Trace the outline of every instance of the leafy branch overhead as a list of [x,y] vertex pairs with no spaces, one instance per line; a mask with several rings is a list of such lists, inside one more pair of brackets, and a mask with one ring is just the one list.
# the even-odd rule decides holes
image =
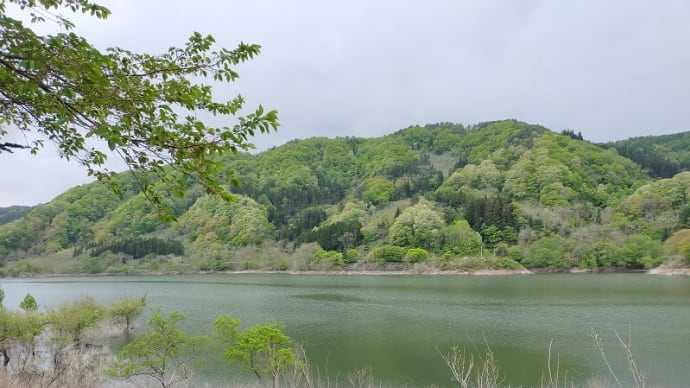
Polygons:
[[[137,53],[118,47],[99,50],[82,37],[71,32],[72,22],[52,12],[63,8],[105,19],[111,13],[108,9],[85,0],[0,0],[0,145],[11,131],[20,131],[26,141],[25,146],[34,154],[45,145],[46,140],[55,144],[63,157],[76,160],[86,167],[88,173],[118,189],[115,174],[105,166],[109,154],[99,148],[99,141],[124,160],[137,177],[146,195],[156,204],[161,204],[161,195],[154,190],[152,183],[161,180],[177,195],[184,195],[187,177],[195,178],[209,193],[219,194],[226,199],[231,196],[221,185],[219,155],[252,148],[249,137],[277,129],[277,112],[264,110],[262,106],[243,116],[239,113],[245,102],[240,95],[228,101],[215,100],[212,85],[199,83],[204,80],[214,83],[230,83],[238,78],[235,66],[252,58],[260,52],[260,45],[240,43],[235,49],[214,49],[215,39],[195,32],[183,47],[170,47],[167,52],[156,55]],[[55,21],[65,31],[54,35],[38,35],[21,21],[7,15],[7,3],[14,3],[32,16],[32,22]],[[234,124],[227,126],[210,126],[202,120],[213,116],[231,119]],[[170,166],[176,173],[172,174],[165,166]]]

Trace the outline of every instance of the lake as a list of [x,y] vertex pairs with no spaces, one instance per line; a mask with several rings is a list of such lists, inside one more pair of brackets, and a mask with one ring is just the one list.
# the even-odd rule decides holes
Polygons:
[[[188,330],[195,333],[210,332],[213,320],[220,314],[229,314],[242,320],[242,328],[274,319],[285,325],[285,333],[303,346],[310,361],[322,377],[334,382],[353,370],[369,367],[375,378],[386,384],[416,386],[451,386],[450,375],[440,355],[456,343],[469,351],[491,348],[498,362],[503,383],[530,386],[539,385],[545,375],[550,344],[552,368],[559,362],[561,379],[566,375],[569,382],[582,384],[592,376],[613,381],[592,337],[593,329],[603,338],[607,357],[623,384],[629,379],[622,350],[615,333],[630,341],[636,361],[650,383],[670,387],[687,386],[690,376],[690,278],[621,273],[617,274],[547,274],[520,276],[385,276],[254,274],[229,274],[2,279],[1,284],[6,293],[5,306],[15,309],[28,291],[33,295],[43,310],[88,294],[106,305],[118,298],[146,295],[148,306],[160,306],[165,311],[178,310],[188,315]],[[230,373],[218,355],[199,373],[211,382],[220,382]],[[147,318],[140,317],[139,326]]]

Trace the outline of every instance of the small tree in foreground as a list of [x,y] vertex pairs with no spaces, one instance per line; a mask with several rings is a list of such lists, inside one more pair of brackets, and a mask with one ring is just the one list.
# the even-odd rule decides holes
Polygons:
[[27,366],[30,366],[36,357],[36,345],[37,339],[43,331],[47,324],[46,317],[39,313],[27,310],[26,312],[13,312],[14,327],[13,332],[13,351],[17,364],[17,370],[21,372],[25,370]]
[[18,306],[26,312],[34,312],[38,310],[38,305],[34,297],[29,293],[27,293],[27,294],[20,304],[21,305]]
[[142,313],[145,306],[145,297],[139,298],[128,298],[117,300],[110,305],[108,312],[109,316],[118,324],[124,326],[123,332],[128,333],[131,327],[132,321]]
[[224,355],[227,361],[231,363],[238,363],[244,368],[252,372],[261,380],[263,376],[270,375],[272,379],[272,384],[274,388],[279,386],[279,377],[286,371],[296,366],[296,361],[292,346],[292,340],[282,332],[283,327],[276,322],[269,322],[265,325],[257,325],[250,328],[245,332],[237,332],[240,321],[227,315],[219,317],[213,324],[221,342],[229,346]]
[[105,318],[106,308],[100,304],[92,297],[84,297],[77,301],[63,304],[55,311],[50,314],[49,320],[54,333],[56,342],[61,343],[73,343],[77,350],[81,347],[81,342],[86,331],[94,328]]
[[202,336],[188,336],[180,325],[186,320],[186,316],[176,311],[169,313],[167,317],[162,316],[159,308],[154,309],[145,329],[131,342],[123,348],[114,367],[108,372],[112,376],[118,378],[130,378],[136,376],[147,376],[153,379],[163,388],[169,387],[190,379],[192,374],[192,367],[202,361],[200,351],[207,342],[207,338]]

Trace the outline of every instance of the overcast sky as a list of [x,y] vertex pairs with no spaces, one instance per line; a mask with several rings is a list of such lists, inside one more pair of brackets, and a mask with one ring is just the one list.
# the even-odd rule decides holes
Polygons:
[[[240,41],[262,44],[262,55],[239,67],[240,81],[216,90],[218,97],[245,96],[248,108],[260,104],[279,111],[281,126],[278,133],[254,138],[259,151],[296,138],[319,136],[381,136],[412,125],[448,121],[466,124],[510,118],[540,124],[556,131],[569,128],[596,142],[690,130],[690,1],[585,0],[575,1],[543,0],[426,0],[355,0],[341,1],[293,0],[211,1],[113,0],[101,2],[114,12],[107,21],[76,17],[77,31],[99,47],[120,46],[134,51],[161,52],[174,45],[181,46],[193,31],[213,35],[221,46],[232,48]],[[14,204],[31,205],[48,201],[71,186],[91,181],[81,166],[61,160],[50,144],[36,156],[0,153],[0,207]]]

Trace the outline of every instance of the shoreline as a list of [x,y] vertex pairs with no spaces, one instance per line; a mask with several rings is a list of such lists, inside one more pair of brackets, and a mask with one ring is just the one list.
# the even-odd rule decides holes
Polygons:
[[329,271],[281,271],[243,270],[214,272],[212,271],[204,273],[220,273],[235,274],[256,273],[260,274],[265,273],[288,274],[293,275],[327,275],[350,276],[385,276],[408,275],[452,276],[495,276],[518,275],[528,275],[533,273],[527,270],[519,270],[487,269],[485,270],[468,271],[458,270],[438,270],[422,272],[407,270],[351,270]]
[[418,275],[441,276],[496,276],[529,275],[534,273],[526,269],[522,270],[488,269],[472,271],[456,270],[438,270],[423,272],[407,270],[387,270],[349,270],[327,271],[312,271],[248,270],[208,271],[194,271],[190,272],[180,271],[151,271],[124,273],[63,273],[41,274],[33,274],[29,276],[5,277],[4,279],[50,278],[79,277],[107,277],[130,276],[156,276],[189,275],[226,274],[230,275],[253,274],[282,274],[302,276],[314,275],[357,276],[403,276]]
[[406,269],[362,269],[356,268],[337,270],[322,271],[284,270],[239,270],[217,271],[148,271],[125,273],[67,273],[33,274],[27,276],[5,277],[5,279],[50,278],[81,277],[153,276],[190,275],[223,274],[233,275],[250,274],[283,274],[301,276],[317,275],[322,276],[326,275],[339,276],[412,276],[416,275],[427,276],[506,276],[544,274],[566,274],[599,273],[642,273],[651,275],[674,276],[690,276],[690,268],[666,268],[658,267],[648,270],[629,271],[603,270],[597,271],[572,269],[566,270],[522,269],[518,270],[498,269],[462,270],[441,270],[417,271]]

